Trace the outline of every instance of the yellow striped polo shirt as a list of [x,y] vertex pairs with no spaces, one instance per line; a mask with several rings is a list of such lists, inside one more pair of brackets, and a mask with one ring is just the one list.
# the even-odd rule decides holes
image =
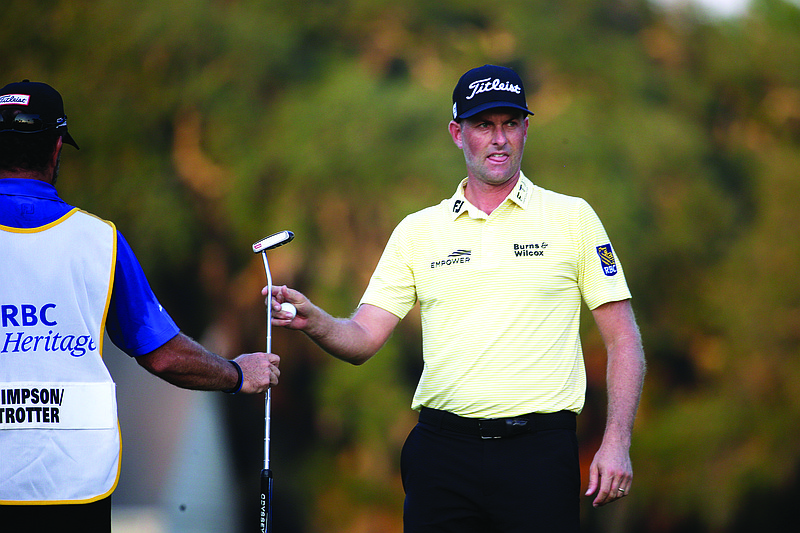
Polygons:
[[592,310],[604,303],[631,298],[624,275],[601,221],[586,201],[543,189],[521,174],[518,184],[503,203],[488,216],[465,200],[463,179],[453,197],[405,217],[393,232],[360,303],[374,305],[403,318],[418,300],[421,312],[424,367],[411,408],[431,407],[467,417],[489,418],[515,416],[531,412],[582,411],[586,382],[579,332],[581,300]]

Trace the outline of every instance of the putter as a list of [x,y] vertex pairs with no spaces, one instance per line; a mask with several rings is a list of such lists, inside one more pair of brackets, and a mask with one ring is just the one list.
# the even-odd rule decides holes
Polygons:
[[[271,389],[266,390],[265,407],[264,464],[260,477],[260,505],[261,509],[260,516],[260,532],[265,533],[271,532],[272,512],[273,477],[270,468],[270,441]],[[267,280],[270,302],[267,306],[267,322],[266,349],[267,353],[271,353],[271,318],[272,314],[271,301],[272,278],[269,267],[266,251],[279,247],[291,241],[294,237],[294,233],[286,230],[274,234],[253,244],[252,248],[254,253],[261,253]]]

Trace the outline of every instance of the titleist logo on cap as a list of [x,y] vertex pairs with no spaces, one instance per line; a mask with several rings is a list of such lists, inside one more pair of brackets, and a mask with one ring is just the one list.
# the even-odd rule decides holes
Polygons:
[[470,100],[477,94],[494,90],[511,92],[517,94],[521,94],[521,86],[509,82],[505,82],[499,79],[485,78],[486,79],[477,80],[469,84],[469,88],[473,92],[465,99]]
[[29,103],[30,95],[18,94],[8,94],[0,96],[0,105],[23,105],[27,106]]
[[457,121],[462,119],[471,117],[488,109],[501,108],[508,108],[520,110],[526,114],[532,114],[527,108],[524,85],[519,75],[510,68],[493,65],[485,65],[467,71],[459,80],[453,92],[453,119]]

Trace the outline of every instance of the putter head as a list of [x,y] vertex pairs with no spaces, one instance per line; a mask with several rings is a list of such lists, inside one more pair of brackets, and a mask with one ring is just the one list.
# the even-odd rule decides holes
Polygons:
[[252,248],[254,253],[258,253],[275,248],[279,247],[291,241],[294,237],[294,233],[287,230],[285,230],[269,236],[253,244]]

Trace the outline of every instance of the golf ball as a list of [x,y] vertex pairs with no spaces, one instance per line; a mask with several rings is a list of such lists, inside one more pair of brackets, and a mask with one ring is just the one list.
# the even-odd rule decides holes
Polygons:
[[296,309],[294,305],[288,302],[283,302],[281,305],[281,311],[287,313],[291,314],[290,318],[294,318],[296,315]]

